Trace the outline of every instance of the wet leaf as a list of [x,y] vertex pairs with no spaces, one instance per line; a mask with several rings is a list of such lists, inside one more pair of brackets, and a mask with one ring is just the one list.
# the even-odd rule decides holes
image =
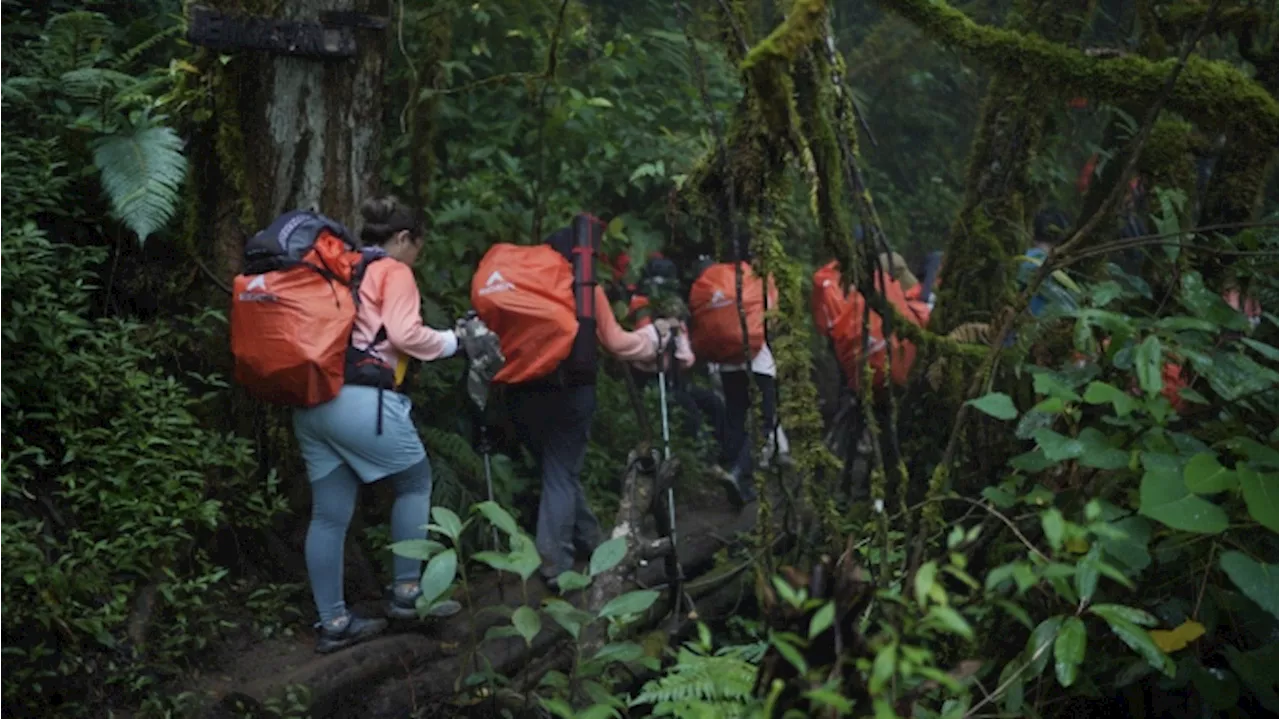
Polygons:
[[647,590],[639,590],[626,593],[611,600],[602,607],[599,613],[599,618],[612,618],[644,612],[655,602],[659,595],[657,591]]
[[1158,337],[1150,335],[1137,348],[1135,358],[1135,370],[1141,389],[1149,395],[1155,394],[1163,388],[1162,363],[1162,347]]
[[1261,473],[1244,466],[1239,466],[1237,473],[1244,498],[1250,515],[1253,519],[1274,532],[1278,531],[1278,509],[1280,505],[1277,495],[1277,488],[1280,477],[1276,472]]
[[1184,480],[1188,489],[1197,494],[1212,494],[1229,490],[1235,488],[1238,484],[1235,472],[1228,470],[1220,464],[1215,456],[1211,453],[1199,453],[1190,459],[1184,469]]
[[508,535],[514,535],[520,532],[518,525],[512,516],[503,508],[495,502],[485,501],[476,505],[476,509],[491,523]]
[[1233,550],[1222,553],[1220,560],[1220,566],[1236,586],[1248,597],[1274,617],[1280,617],[1280,607],[1278,607],[1278,596],[1280,596],[1280,585],[1277,565],[1261,563],[1238,551]]
[[397,542],[390,545],[391,551],[398,556],[425,561],[444,549],[443,545],[435,541],[424,539],[411,539]]
[[828,629],[834,623],[835,613],[835,606],[834,602],[826,602],[814,615],[811,619],[809,630],[809,638],[812,639]]
[[993,392],[982,397],[971,400],[967,403],[983,413],[1000,420],[1010,420],[1018,417],[1018,412],[1011,399],[1007,394],[999,392]]
[[532,641],[541,630],[541,620],[537,613],[530,607],[526,605],[516,609],[512,617],[512,624],[520,635],[525,641],[527,646],[532,646]]
[[420,583],[423,598],[427,604],[431,604],[448,590],[455,577],[457,565],[457,556],[455,550],[449,549],[432,557],[428,563]]
[[1078,672],[1079,665],[1085,656],[1086,634],[1084,623],[1077,617],[1072,616],[1065,619],[1058,631],[1054,645],[1055,674],[1060,684],[1065,687],[1069,687],[1075,682]]
[[1144,474],[1140,487],[1140,513],[1175,529],[1206,534],[1216,534],[1225,531],[1228,525],[1227,515],[1221,508],[1191,493],[1180,475],[1175,472],[1166,470],[1149,470]]
[[1106,620],[1114,634],[1141,656],[1153,667],[1170,677],[1175,676],[1175,667],[1173,661],[1164,653],[1160,649],[1143,629],[1125,619],[1118,613],[1109,613],[1103,614],[1096,611],[1097,606],[1091,610]]
[[589,566],[590,575],[594,577],[615,567],[625,556],[627,549],[627,542],[625,537],[614,537],[598,545],[591,555]]

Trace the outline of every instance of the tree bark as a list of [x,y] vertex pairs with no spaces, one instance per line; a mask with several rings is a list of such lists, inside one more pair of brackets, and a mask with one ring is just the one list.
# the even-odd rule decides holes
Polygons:
[[[240,270],[243,242],[277,215],[294,208],[313,208],[355,229],[360,203],[378,191],[383,119],[383,83],[388,43],[387,31],[354,28],[358,55],[349,59],[320,60],[255,52],[238,53],[218,70],[223,86],[216,109],[218,156],[204,160],[218,165],[218,186],[203,189],[215,194],[214,206],[219,208],[216,231],[216,268],[226,278]],[[323,11],[350,11],[386,18],[389,12],[389,0],[280,0],[274,17],[315,22]],[[248,0],[221,3],[223,11],[253,11]]]

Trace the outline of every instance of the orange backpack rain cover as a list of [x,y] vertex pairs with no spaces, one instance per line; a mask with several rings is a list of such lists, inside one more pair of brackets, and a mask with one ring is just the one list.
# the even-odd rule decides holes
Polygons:
[[812,314],[818,335],[824,337],[830,337],[831,328],[846,302],[846,297],[841,285],[841,280],[838,262],[832,261],[815,272],[813,276],[813,288],[810,301]]
[[[238,275],[234,280],[230,320],[232,352],[235,360],[235,378],[252,396],[265,401],[292,406],[312,407],[334,399],[343,384],[346,352],[357,312],[351,288],[353,269],[360,260],[359,252],[349,250],[343,241],[327,231],[322,231],[300,265],[256,275]],[[325,266],[335,279],[328,279],[315,268]]]
[[[852,389],[859,389],[861,379],[859,363],[863,348],[863,318],[866,301],[861,292],[854,288],[849,292],[848,299],[836,320],[831,333],[838,359]],[[867,363],[874,371],[873,387],[882,388],[886,385],[885,366],[887,357],[882,318],[873,310],[868,312],[868,323],[870,342]],[[892,381],[899,386],[905,385],[916,354],[915,347],[895,334],[891,342],[892,354]],[[909,321],[920,322],[908,303],[900,283],[885,276],[887,283],[884,293],[887,300]],[[878,272],[877,285],[881,284]]]
[[571,264],[553,248],[547,245],[523,246],[501,243],[493,245],[479,263],[472,282],[471,304],[481,319],[499,338],[505,364],[491,381],[504,384],[518,384],[549,375],[570,354],[578,330]]
[[[748,332],[747,338],[752,357],[743,357],[743,337],[736,299],[736,285],[734,264],[722,263],[710,266],[697,278],[690,289],[689,306],[692,318],[690,337],[693,351],[699,359],[722,364],[738,364],[748,362],[763,347],[765,314],[763,283],[753,272],[749,264],[742,262],[743,307],[747,318]],[[777,289],[770,277],[769,288],[769,308],[777,306]]]

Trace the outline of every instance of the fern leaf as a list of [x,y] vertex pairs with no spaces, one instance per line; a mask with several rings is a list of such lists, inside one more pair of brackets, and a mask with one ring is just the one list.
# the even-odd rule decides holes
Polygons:
[[46,25],[44,37],[46,52],[42,54],[50,75],[57,75],[69,70],[92,66],[98,59],[105,42],[115,31],[115,27],[109,18],[101,13],[85,11],[74,11],[53,16]]
[[183,142],[172,128],[164,126],[147,126],[101,138],[94,144],[94,161],[100,173],[103,187],[110,199],[114,212],[143,242],[171,218],[179,202],[179,191],[186,175],[187,163],[182,151]]
[[655,716],[669,716],[685,719],[712,717],[724,719],[738,716],[751,698],[757,670],[755,666],[732,654],[705,656],[681,649],[677,663],[663,676],[645,684],[640,695],[630,702],[632,706],[653,704]]
[[59,87],[65,95],[79,103],[104,103],[112,96],[124,89],[138,84],[138,79],[128,74],[102,68],[80,68],[62,74],[59,79]]

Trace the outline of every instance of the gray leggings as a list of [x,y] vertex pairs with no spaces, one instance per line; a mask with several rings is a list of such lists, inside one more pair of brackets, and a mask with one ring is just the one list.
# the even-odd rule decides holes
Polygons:
[[[313,595],[322,623],[345,615],[346,607],[343,595],[343,574],[344,542],[348,526],[353,515],[361,482],[348,465],[344,464],[327,476],[312,482],[312,515],[306,538],[305,555]],[[426,537],[429,517],[432,483],[431,466],[425,457],[421,462],[390,476],[396,495],[391,514],[391,541]],[[395,582],[416,583],[421,579],[421,562],[396,555],[394,559]]]

